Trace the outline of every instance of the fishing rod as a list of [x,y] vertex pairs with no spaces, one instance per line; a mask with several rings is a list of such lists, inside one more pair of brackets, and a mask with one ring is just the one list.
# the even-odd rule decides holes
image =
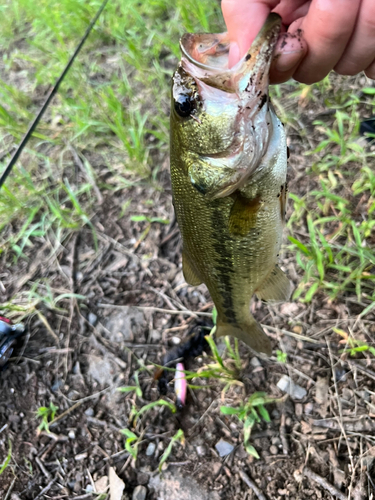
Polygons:
[[69,60],[57,81],[51,89],[46,99],[41,108],[30,125],[22,140],[13,154],[0,178],[0,190],[16,162],[23,150],[33,133],[44,113],[48,107],[52,99],[57,92],[59,87],[84,44],[96,22],[103,11],[109,0],[104,0],[88,27],[85,33]]
[[[83,36],[57,81],[51,89],[45,101],[29,127],[22,140],[14,152],[0,178],[0,189],[4,184],[13,167],[33,133],[44,113],[48,107],[52,99],[57,92],[61,84],[84,44],[96,22],[107,4],[109,0],[104,0],[93,19],[92,19]],[[0,369],[4,366],[11,355],[17,338],[23,334],[26,330],[24,325],[20,323],[15,325],[7,318],[0,316]]]

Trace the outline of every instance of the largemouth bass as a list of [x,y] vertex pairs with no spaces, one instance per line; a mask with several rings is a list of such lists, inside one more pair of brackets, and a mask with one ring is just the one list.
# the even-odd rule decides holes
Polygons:
[[182,57],[173,78],[171,120],[171,172],[174,207],[183,242],[183,271],[186,281],[192,285],[206,284],[217,309],[216,336],[231,335],[242,340],[256,351],[271,354],[271,344],[263,329],[250,312],[250,301],[255,292],[260,299],[275,301],[288,299],[290,295],[290,282],[277,264],[281,244],[287,193],[286,177],[287,165],[287,149],[284,129],[268,98],[269,70],[282,19],[276,14],[270,14],[247,54],[235,67],[228,69],[229,41],[226,34],[185,34],[180,41]]

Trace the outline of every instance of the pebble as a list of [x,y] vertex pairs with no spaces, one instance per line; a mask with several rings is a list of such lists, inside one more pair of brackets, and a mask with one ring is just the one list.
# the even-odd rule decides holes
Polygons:
[[97,323],[98,319],[97,315],[93,314],[95,313],[90,312],[88,316],[88,320],[91,325],[95,326]]
[[75,434],[74,430],[70,430],[68,434],[68,437],[73,440],[75,439]]
[[295,399],[303,399],[307,394],[307,390],[302,387],[296,384],[292,381],[288,375],[283,375],[277,384],[277,387],[284,392],[288,393],[289,395]]
[[232,452],[234,448],[234,446],[233,445],[221,439],[218,443],[216,443],[215,447],[220,457],[222,457],[226,456]]
[[145,485],[148,483],[149,479],[149,474],[148,474],[144,472],[139,472],[137,475],[137,481],[139,485]]
[[84,411],[85,415],[90,417],[94,416],[94,412],[93,408],[88,408],[85,412]]
[[175,336],[173,338],[172,336],[172,340],[171,338],[173,344],[176,345],[180,344],[181,343],[181,339],[179,337]]
[[144,500],[146,499],[147,491],[146,487],[141,485],[139,485],[133,490],[132,500]]
[[156,446],[154,442],[150,442],[148,445],[147,449],[146,450],[146,455],[148,456],[152,456],[154,454]]
[[206,452],[206,450],[205,446],[200,445],[196,447],[196,449],[198,456],[205,456]]
[[278,453],[278,447],[275,445],[271,445],[269,449],[270,453],[273,455],[277,455]]
[[251,366],[256,367],[254,368],[262,366],[258,358],[256,357],[252,357],[250,361]]

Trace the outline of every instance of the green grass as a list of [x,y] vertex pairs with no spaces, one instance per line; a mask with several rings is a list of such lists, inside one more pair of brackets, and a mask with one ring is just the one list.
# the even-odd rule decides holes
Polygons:
[[[10,266],[21,261],[31,261],[38,248],[49,242],[55,249],[67,243],[72,234],[86,225],[92,233],[94,247],[96,243],[96,230],[92,222],[99,201],[119,192],[125,201],[118,209],[118,219],[126,213],[128,188],[144,182],[159,190],[158,173],[168,153],[168,121],[170,77],[179,56],[178,39],[184,31],[221,31],[223,27],[219,4],[210,0],[155,0],[148,2],[112,0],[107,6],[42,122],[0,194],[0,266]],[[367,310],[375,297],[375,256],[374,252],[375,210],[374,152],[358,143],[359,121],[371,114],[375,100],[374,88],[369,83],[330,76],[318,84],[307,86],[293,82],[271,89],[275,106],[288,131],[301,145],[306,173],[315,186],[306,193],[291,193],[290,197],[294,210],[289,221],[289,251],[294,254],[302,278],[293,299],[310,302],[316,294],[323,294],[333,300],[352,295]],[[32,0],[8,0],[0,6],[0,44],[2,48],[0,67],[0,171],[4,168],[14,145],[18,143],[45,96],[50,85],[54,83],[102,1],[62,0],[57,3],[50,0],[39,1],[37,10]],[[146,238],[153,219],[141,214],[148,224],[142,237]],[[304,128],[306,120],[314,123],[309,131]],[[33,292],[45,297],[38,287]]]

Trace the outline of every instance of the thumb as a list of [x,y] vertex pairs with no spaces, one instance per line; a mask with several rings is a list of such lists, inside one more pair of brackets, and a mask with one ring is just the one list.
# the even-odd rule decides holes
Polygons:
[[224,20],[226,24],[229,37],[231,41],[229,56],[229,68],[234,65],[245,55],[259,31],[262,27],[270,11],[278,4],[280,0],[265,0],[261,1],[247,0],[222,0],[221,4]]

